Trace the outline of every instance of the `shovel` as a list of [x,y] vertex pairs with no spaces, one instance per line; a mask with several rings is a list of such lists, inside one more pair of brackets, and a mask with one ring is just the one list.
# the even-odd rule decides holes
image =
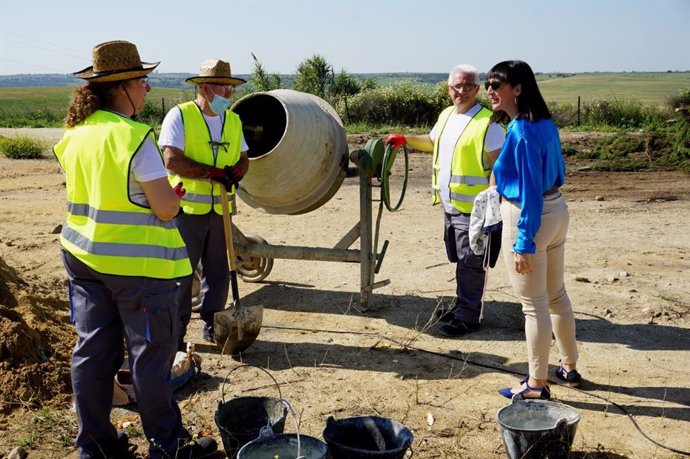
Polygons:
[[234,250],[232,231],[232,222],[226,190],[222,190],[220,194],[225,239],[230,269],[230,281],[233,300],[231,307],[214,314],[214,337],[216,344],[223,354],[236,354],[248,348],[255,340],[259,333],[262,323],[263,309],[262,305],[255,305],[248,308],[241,305],[239,295],[237,282],[236,261]]

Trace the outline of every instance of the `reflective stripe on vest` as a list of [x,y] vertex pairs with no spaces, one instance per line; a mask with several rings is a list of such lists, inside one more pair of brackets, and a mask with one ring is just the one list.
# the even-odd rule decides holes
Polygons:
[[[451,174],[449,186],[450,194],[450,200],[456,210],[463,213],[471,213],[475,196],[488,187],[489,183],[490,169],[484,169],[484,151],[485,139],[488,129],[492,112],[483,106],[473,117],[463,131],[456,143],[451,164]],[[437,140],[434,145],[432,189],[434,206],[440,202],[438,178],[440,168],[438,159],[441,136],[448,120],[455,108],[452,106],[445,109],[441,114],[437,122],[438,130]]]
[[[216,157],[214,158],[210,132],[199,106],[193,101],[191,101],[178,105],[184,126],[185,140],[184,152],[185,156],[199,163],[220,168],[235,165],[240,159],[242,135],[241,122],[238,115],[230,110],[226,110],[219,143],[226,143],[227,147],[219,146]],[[168,178],[173,186],[182,181],[187,192],[180,203],[185,214],[202,215],[209,213],[213,209],[217,214],[222,215],[222,209],[220,203],[220,193],[224,190],[223,186],[208,179],[194,179],[172,175]],[[231,203],[234,190],[227,194]]]
[[66,175],[67,207],[67,219],[60,237],[62,247],[88,266],[100,273],[128,276],[140,276],[163,279],[172,279],[189,275],[192,271],[185,245],[174,223],[162,221],[148,208],[130,201],[128,194],[130,170],[133,155],[148,138],[156,144],[151,127],[110,112],[98,110],[77,126],[66,130],[62,140],[54,147],[54,153]]

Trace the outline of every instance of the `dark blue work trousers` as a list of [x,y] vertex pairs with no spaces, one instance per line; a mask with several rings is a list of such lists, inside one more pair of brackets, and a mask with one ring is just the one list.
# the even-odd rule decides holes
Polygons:
[[114,376],[124,361],[124,346],[127,345],[129,366],[132,375],[138,410],[146,438],[154,440],[150,448],[151,459],[165,457],[159,447],[165,448],[168,455],[175,452],[179,444],[190,437],[182,425],[180,411],[174,399],[170,382],[170,372],[177,346],[179,324],[177,302],[179,280],[170,280],[110,275],[96,272],[68,252],[62,251],[62,259],[68,275],[71,312],[77,335],[77,342],[73,351],[71,370],[74,398],[78,422],[77,444],[81,459],[110,457],[116,446],[116,431],[110,421],[113,393]]
[[469,234],[470,214],[464,214],[452,215],[444,212],[444,239],[447,255],[450,262],[456,263],[456,302],[452,310],[454,319],[472,323],[479,323],[481,311],[484,286],[486,273],[483,266],[483,255],[475,255],[469,244]]
[[[229,288],[229,268],[222,217],[212,211],[204,215],[181,214],[175,220],[179,231],[186,245],[189,258],[193,267],[197,266],[201,260],[202,270],[202,284],[205,290],[202,301],[200,315],[204,329],[212,333],[214,316],[215,312],[222,311],[227,303]],[[184,279],[181,285],[180,298],[180,312],[181,330],[179,339],[181,345],[186,334],[186,330],[191,318],[192,306],[192,276]]]

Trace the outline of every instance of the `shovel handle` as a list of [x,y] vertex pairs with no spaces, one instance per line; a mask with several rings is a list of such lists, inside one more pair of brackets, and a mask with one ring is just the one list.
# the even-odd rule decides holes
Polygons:
[[222,189],[220,193],[224,231],[227,252],[231,271],[234,272],[236,269],[236,264],[232,233],[232,218],[229,209],[229,205],[227,193],[230,190]]

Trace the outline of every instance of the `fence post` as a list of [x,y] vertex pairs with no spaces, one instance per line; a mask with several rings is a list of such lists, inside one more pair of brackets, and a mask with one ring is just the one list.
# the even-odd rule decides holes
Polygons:
[[581,96],[578,96],[577,103],[577,125],[579,128],[580,124],[580,116],[581,100]]

